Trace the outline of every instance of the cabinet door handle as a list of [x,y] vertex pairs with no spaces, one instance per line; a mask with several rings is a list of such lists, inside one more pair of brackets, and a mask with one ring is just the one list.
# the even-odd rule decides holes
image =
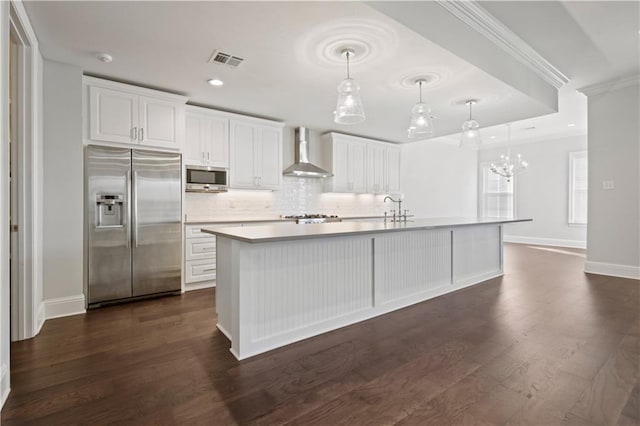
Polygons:
[[210,160],[210,152],[207,152],[207,162],[211,161]]
[[205,153],[203,150],[202,155],[202,161],[204,164],[205,160]]
[[140,128],[140,141],[143,141],[144,139],[144,129],[142,128]]
[[137,127],[133,127],[132,130],[132,139],[137,140],[138,136],[138,134]]

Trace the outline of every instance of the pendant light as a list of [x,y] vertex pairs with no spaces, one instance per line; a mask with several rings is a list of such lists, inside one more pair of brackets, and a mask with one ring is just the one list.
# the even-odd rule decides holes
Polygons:
[[354,56],[354,50],[350,48],[346,48],[341,51],[342,55],[346,57],[347,67],[347,78],[342,81],[338,87],[338,97],[336,109],[334,112],[334,122],[340,124],[356,124],[365,120],[365,114],[359,92],[360,88],[357,82],[350,77],[349,59]]
[[462,126],[462,131],[460,145],[461,148],[479,148],[481,141],[480,132],[479,130],[480,126],[478,122],[472,118],[472,105],[478,102],[475,100],[468,100],[465,105],[469,105],[469,120],[465,121]]
[[431,137],[434,133],[433,122],[433,118],[431,115],[431,109],[422,101],[422,85],[427,80],[423,79],[418,79],[415,83],[419,85],[419,102],[413,106],[411,113],[411,119],[408,131],[408,137],[414,139]]
[[507,150],[507,155],[501,154],[500,164],[491,163],[490,170],[496,174],[506,178],[509,183],[512,177],[528,168],[528,163],[522,159],[522,157],[519,153],[514,161],[512,162],[510,150],[510,124],[507,124],[508,129]]

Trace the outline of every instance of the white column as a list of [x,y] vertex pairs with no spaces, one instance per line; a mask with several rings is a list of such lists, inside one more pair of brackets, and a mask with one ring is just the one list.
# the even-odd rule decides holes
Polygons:
[[640,131],[639,127],[640,107],[639,84],[640,76],[636,75],[625,79],[581,89],[588,97],[588,137],[589,171],[587,246],[587,260],[585,268],[587,272],[640,279]]

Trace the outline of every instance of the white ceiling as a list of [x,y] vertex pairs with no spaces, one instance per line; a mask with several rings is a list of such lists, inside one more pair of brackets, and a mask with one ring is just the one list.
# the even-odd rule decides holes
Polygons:
[[[87,73],[186,94],[192,103],[280,120],[292,126],[303,125],[318,131],[336,131],[398,142],[407,142],[406,133],[411,106],[417,101],[417,88],[405,85],[407,79],[426,74],[434,80],[424,88],[424,96],[436,115],[437,136],[455,134],[468,113],[464,99],[480,98],[474,114],[483,127],[548,114],[548,108],[363,3],[355,2],[29,2],[25,4],[45,58],[79,66]],[[629,69],[629,62],[624,53],[629,46],[611,52],[608,47],[618,39],[608,34],[623,25],[615,19],[616,29],[601,25],[580,7],[552,2],[529,2],[491,2],[486,8],[570,77],[579,76],[585,67],[591,70],[577,81],[601,78],[606,70],[594,70],[598,50],[606,49],[612,72]],[[360,54],[352,62],[351,75],[360,83],[367,119],[362,125],[342,126],[333,123],[337,84],[344,78],[345,67],[336,51],[344,44],[354,45]],[[583,96],[563,89],[560,95],[560,112],[536,119],[549,134],[566,127],[569,121],[578,124],[574,131],[586,129],[586,106]],[[215,48],[246,59],[237,69],[206,63]],[[565,37],[562,28],[568,16],[573,19],[567,38],[578,37],[579,41],[553,44],[553,37]],[[100,63],[94,55],[99,52],[107,52],[115,58],[111,64]],[[222,88],[210,87],[205,81],[213,76],[226,81]],[[548,15],[558,7],[575,14],[562,14],[563,20]],[[536,25],[528,21],[529,17],[552,20],[553,24]],[[597,52],[581,61],[584,46],[590,46]],[[601,12],[601,2],[592,2],[590,7]],[[569,59],[567,52],[569,46],[577,47]],[[614,15],[626,15],[628,10],[621,8]],[[579,21],[582,34],[574,30]]]

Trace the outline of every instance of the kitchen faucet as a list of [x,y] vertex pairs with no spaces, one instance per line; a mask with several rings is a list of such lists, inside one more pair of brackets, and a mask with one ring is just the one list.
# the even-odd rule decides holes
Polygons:
[[[397,213],[398,222],[401,218],[402,214],[402,196],[398,196],[398,200],[394,200],[392,197],[387,195],[382,202],[386,203],[387,199],[388,199],[393,202],[398,204],[398,215]],[[393,221],[395,221],[395,216],[396,218],[395,210],[394,213],[393,211],[394,215]],[[406,220],[406,212],[405,214],[405,222]]]

